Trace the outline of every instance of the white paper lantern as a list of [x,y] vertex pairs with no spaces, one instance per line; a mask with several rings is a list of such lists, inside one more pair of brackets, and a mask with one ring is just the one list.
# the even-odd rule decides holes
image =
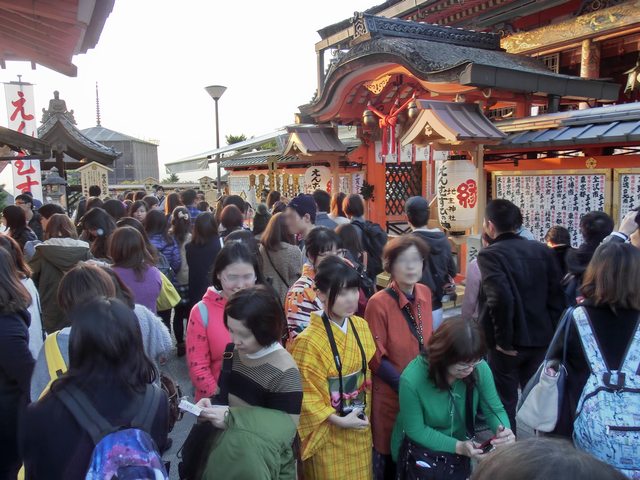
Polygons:
[[307,168],[304,175],[305,183],[309,194],[318,189],[328,190],[328,184],[331,180],[332,176],[331,171],[328,167],[322,166],[312,166]]
[[439,220],[441,225],[449,231],[464,231],[475,225],[478,199],[477,170],[473,163],[468,160],[448,160],[439,165],[437,176],[437,200]]

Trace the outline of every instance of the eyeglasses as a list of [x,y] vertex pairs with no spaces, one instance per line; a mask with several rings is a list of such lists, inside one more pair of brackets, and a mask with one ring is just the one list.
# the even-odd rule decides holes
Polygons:
[[395,263],[399,266],[408,267],[414,266],[417,265],[422,265],[424,261],[425,260],[421,257],[408,257],[410,258],[405,258],[397,259]]
[[471,363],[466,363],[460,362],[453,365],[454,370],[461,372],[469,370],[475,369],[476,366],[480,364],[482,360],[478,360],[478,361]]
[[230,283],[234,284],[242,282],[251,282],[257,279],[255,272],[250,274],[242,275],[228,275],[224,274],[221,276],[223,281],[226,283]]
[[345,257],[347,252],[347,250],[345,249],[341,249],[336,251],[330,250],[332,251],[326,251],[318,254],[318,259],[323,259],[325,258],[333,255],[341,257]]

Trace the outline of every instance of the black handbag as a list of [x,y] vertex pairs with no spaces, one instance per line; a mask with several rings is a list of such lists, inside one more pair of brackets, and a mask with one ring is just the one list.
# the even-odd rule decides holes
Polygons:
[[400,451],[397,467],[397,480],[465,480],[469,477],[471,472],[470,463],[470,458],[465,456],[442,452],[435,452],[419,445],[405,436]]
[[[184,443],[178,452],[176,456],[182,460],[178,465],[178,471],[180,480],[200,480],[202,476],[211,448],[222,431],[214,426],[208,421],[196,422],[191,429]],[[218,383],[220,389],[211,403],[222,405],[228,405],[229,383],[229,378],[232,370],[234,343],[229,343],[225,350],[221,372]]]
[[[466,480],[471,474],[470,457],[444,452],[436,452],[418,444],[405,435],[400,450],[397,465],[397,480]],[[467,385],[465,400],[465,425],[468,438],[473,438],[475,429],[473,407],[473,383]]]

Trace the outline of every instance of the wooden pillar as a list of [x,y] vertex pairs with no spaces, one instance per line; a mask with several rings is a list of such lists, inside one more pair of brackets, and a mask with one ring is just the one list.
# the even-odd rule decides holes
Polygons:
[[331,179],[331,195],[339,191],[339,160],[337,157],[333,157],[330,159]]
[[[582,41],[581,54],[580,77],[588,79],[595,79],[599,78],[600,74],[601,44],[597,42],[594,42],[590,39],[586,39]],[[579,106],[580,109],[586,109],[590,106],[585,102],[581,102]]]
[[478,191],[477,212],[476,223],[474,230],[474,234],[482,234],[483,230],[483,224],[484,216],[487,200],[487,176],[484,167],[484,149],[482,144],[476,146],[475,152],[473,153],[478,175],[477,174],[478,181],[477,185]]
[[527,117],[531,115],[531,99],[529,95],[523,95],[521,100],[516,104],[515,113],[515,118],[520,118]]

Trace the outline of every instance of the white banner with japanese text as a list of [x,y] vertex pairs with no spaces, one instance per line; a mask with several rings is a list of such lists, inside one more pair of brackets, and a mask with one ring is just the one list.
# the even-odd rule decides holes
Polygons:
[[42,182],[41,166],[39,160],[24,160],[17,156],[17,160],[11,161],[12,174],[13,176],[14,196],[30,191],[35,199],[43,201]]
[[8,121],[8,128],[30,136],[35,137],[37,126],[35,111],[34,86],[32,84],[18,83],[5,83],[5,93]]

